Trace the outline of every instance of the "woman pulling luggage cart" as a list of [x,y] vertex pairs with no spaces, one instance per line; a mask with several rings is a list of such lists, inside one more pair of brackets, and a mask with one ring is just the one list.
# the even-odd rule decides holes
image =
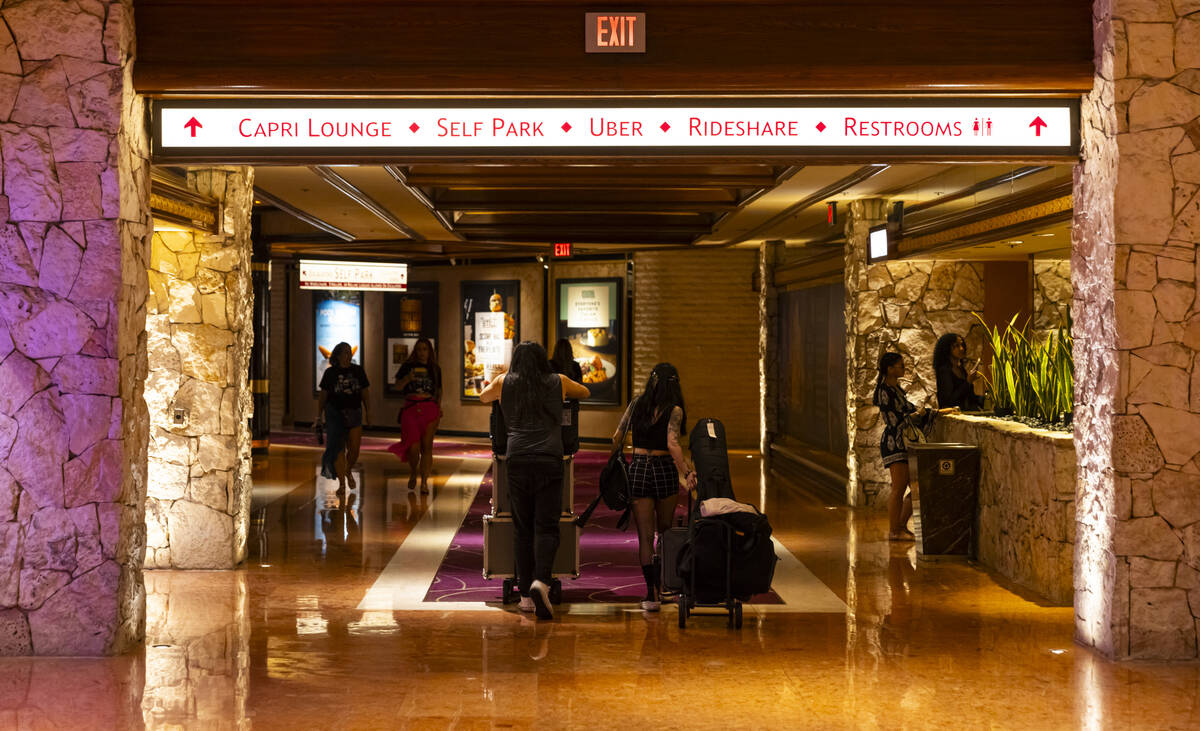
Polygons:
[[641,605],[644,611],[658,611],[660,607],[659,580],[660,571],[656,563],[654,544],[655,533],[662,535],[669,529],[678,499],[680,475],[684,475],[685,486],[690,490],[696,483],[696,474],[686,465],[679,439],[686,425],[686,414],[678,372],[671,363],[659,363],[652,370],[642,394],[630,403],[613,437],[613,450],[622,448],[626,431],[632,431],[633,459],[629,467],[629,483],[639,540],[639,557],[647,589]]

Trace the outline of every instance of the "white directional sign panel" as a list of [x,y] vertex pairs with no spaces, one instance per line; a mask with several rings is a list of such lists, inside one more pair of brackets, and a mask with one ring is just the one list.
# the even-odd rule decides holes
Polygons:
[[302,259],[299,263],[299,289],[340,290],[396,291],[407,291],[407,264],[398,263],[324,261]]
[[1078,103],[1072,100],[955,100],[951,102],[866,103],[858,100],[834,105],[792,106],[784,105],[604,106],[594,102],[586,106],[429,106],[228,102],[157,102],[155,108],[155,157],[194,157],[205,152],[222,152],[234,156],[256,153],[279,156],[362,151],[377,155],[504,153],[561,154],[601,152],[683,154],[696,153],[842,151],[861,153],[872,151],[975,153],[1024,151],[1047,154],[1070,154],[1078,149]]

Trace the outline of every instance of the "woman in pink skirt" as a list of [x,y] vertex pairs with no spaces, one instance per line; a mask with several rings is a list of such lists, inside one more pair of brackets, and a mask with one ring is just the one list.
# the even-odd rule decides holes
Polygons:
[[421,338],[416,343],[410,356],[397,372],[396,386],[406,398],[400,414],[401,440],[388,449],[398,457],[408,462],[411,471],[408,484],[409,489],[415,489],[419,473],[421,480],[421,493],[428,493],[433,454],[433,441],[441,415],[442,380],[441,373],[432,344],[427,338]]

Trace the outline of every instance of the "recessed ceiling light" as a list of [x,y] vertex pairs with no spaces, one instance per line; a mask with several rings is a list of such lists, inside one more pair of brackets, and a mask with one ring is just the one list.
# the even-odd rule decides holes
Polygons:
[[1023,240],[1011,240],[1004,243],[1011,245],[1021,244],[1024,243]]
[[1054,233],[1039,233],[1037,234],[1033,234],[1034,237],[1052,237],[1057,235]]

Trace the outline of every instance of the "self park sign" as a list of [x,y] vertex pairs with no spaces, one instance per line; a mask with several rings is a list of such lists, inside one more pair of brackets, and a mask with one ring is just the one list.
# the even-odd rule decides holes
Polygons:
[[460,100],[401,102],[258,100],[196,101],[155,101],[152,108],[153,148],[155,162],[289,160],[319,162],[325,159],[380,158],[507,156],[596,156],[629,157],[708,155],[842,155],[884,158],[892,156],[950,155],[992,157],[1072,157],[1078,155],[1079,104],[1075,99],[873,99],[790,101],[769,100],[590,100],[583,102],[492,101],[472,103]]

